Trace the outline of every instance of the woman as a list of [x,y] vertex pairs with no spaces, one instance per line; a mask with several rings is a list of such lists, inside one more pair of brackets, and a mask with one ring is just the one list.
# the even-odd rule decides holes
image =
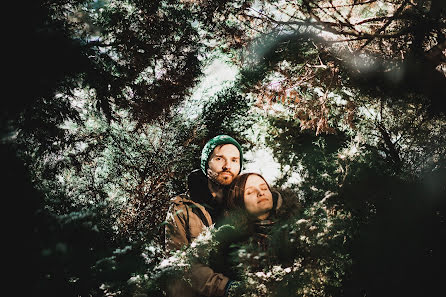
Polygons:
[[295,215],[298,210],[297,199],[283,199],[280,193],[272,189],[263,177],[256,173],[245,173],[236,177],[229,187],[226,199],[226,218],[219,226],[214,238],[217,243],[215,253],[210,256],[210,265],[214,270],[222,273],[230,279],[227,288],[228,296],[236,296],[243,291],[243,281],[245,274],[244,268],[248,265],[251,272],[269,269],[276,265],[289,265],[293,260],[288,233],[283,231],[281,227],[290,217]]
[[246,173],[237,177],[230,186],[227,199],[226,201],[228,210],[243,210],[244,208],[247,218],[254,220],[264,220],[268,218],[273,211],[274,203],[275,201],[277,206],[277,202],[281,195],[277,192],[274,193],[278,195],[273,201],[273,194],[270,187],[263,177],[256,173]]
[[215,271],[221,272],[232,280],[241,280],[243,272],[238,269],[239,265],[238,260],[239,250],[242,246],[253,258],[249,261],[252,269],[259,268],[263,266],[280,262],[281,255],[277,255],[272,251],[278,249],[271,249],[270,234],[274,232],[273,228],[279,220],[286,219],[291,212],[287,211],[286,215],[281,208],[283,200],[279,192],[272,190],[267,182],[260,174],[254,173],[245,173],[236,177],[230,186],[228,192],[226,199],[226,219],[219,225],[221,225],[215,235],[215,240],[220,243],[216,249],[216,254],[212,255],[211,265]]
[[237,177],[230,186],[226,202],[227,215],[229,219],[236,228],[244,232],[246,236],[254,236],[258,244],[262,246],[266,250],[266,242],[267,234],[277,219],[278,213],[282,204],[282,198],[279,192],[271,190],[270,186],[260,174],[254,173],[245,173]]

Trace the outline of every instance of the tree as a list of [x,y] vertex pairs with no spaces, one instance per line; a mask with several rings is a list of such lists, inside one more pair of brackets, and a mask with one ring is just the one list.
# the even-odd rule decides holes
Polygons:
[[[28,275],[35,291],[47,295],[128,295],[134,289],[128,280],[146,279],[164,256],[161,250],[161,224],[170,197],[184,190],[186,173],[198,166],[200,149],[210,137],[223,133],[234,135],[247,151],[264,146],[271,150],[281,169],[281,174],[274,184],[302,203],[303,210],[286,228],[296,243],[289,245],[300,268],[276,270],[283,292],[251,270],[247,275],[254,283],[244,293],[262,288],[279,296],[298,294],[325,296],[389,295],[403,292],[407,295],[427,295],[441,284],[438,273],[420,275],[419,271],[437,271],[444,247],[441,236],[444,225],[445,206],[444,201],[445,151],[444,66],[445,6],[439,1],[303,1],[35,1],[24,9],[23,26],[10,38],[16,63],[13,85],[14,99],[3,100],[0,113],[3,163],[11,170],[2,177],[3,187],[12,190],[8,197],[22,197],[26,200],[8,200],[24,222],[11,236],[21,267],[32,267]],[[202,69],[216,52],[227,57],[240,69],[234,83],[203,102],[194,112],[197,116],[191,119],[176,113],[201,77]],[[24,246],[32,249],[30,257],[23,256]],[[246,265],[254,259],[240,259]]]

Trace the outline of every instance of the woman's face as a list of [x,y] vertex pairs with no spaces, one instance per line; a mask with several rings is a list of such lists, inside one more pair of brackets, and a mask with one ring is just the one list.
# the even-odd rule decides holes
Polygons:
[[244,193],[244,201],[245,207],[248,213],[260,219],[264,219],[268,217],[269,213],[273,206],[272,194],[267,184],[264,179],[257,175],[251,175],[247,178]]

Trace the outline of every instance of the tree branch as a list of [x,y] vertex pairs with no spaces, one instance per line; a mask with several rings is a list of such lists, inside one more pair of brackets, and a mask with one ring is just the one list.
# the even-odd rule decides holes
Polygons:
[[[408,4],[409,0],[405,0],[396,11],[392,17],[390,18],[389,18],[388,22],[381,27],[377,32],[378,34],[385,30],[398,16],[403,10],[406,6]],[[360,51],[366,47],[366,46],[372,42],[374,38],[371,38],[362,45],[359,49],[359,51]]]

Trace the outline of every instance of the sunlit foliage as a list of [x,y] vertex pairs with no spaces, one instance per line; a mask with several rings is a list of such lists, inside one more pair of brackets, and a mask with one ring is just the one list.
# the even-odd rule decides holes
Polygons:
[[[174,255],[165,255],[162,245],[163,219],[171,197],[186,190],[185,176],[199,164],[200,149],[210,137],[223,133],[236,137],[246,151],[267,147],[282,170],[273,183],[299,209],[271,235],[281,246],[271,246],[271,253],[287,250],[287,262],[259,261],[263,256],[253,246],[241,245],[234,261],[242,265],[240,295],[277,296],[430,296],[442,285],[440,260],[444,258],[446,149],[445,112],[446,77],[445,70],[446,9],[444,1],[356,1],[350,0],[328,1],[232,1],[182,0],[157,1],[68,1],[33,1],[22,8],[19,1],[7,12],[20,12],[19,25],[7,40],[12,52],[6,57],[16,64],[9,75],[15,83],[6,85],[12,96],[5,96],[0,105],[2,176],[7,211],[14,212],[19,227],[10,231],[10,253],[17,261],[10,273],[24,294],[52,296],[128,296],[136,292],[162,295],[166,282],[159,277],[166,273],[175,275],[177,266],[184,267],[201,246],[206,252],[216,247],[219,230],[210,230],[193,247]],[[181,104],[190,97],[211,59],[222,57],[238,69],[238,75],[215,94],[204,96],[191,111]]]

